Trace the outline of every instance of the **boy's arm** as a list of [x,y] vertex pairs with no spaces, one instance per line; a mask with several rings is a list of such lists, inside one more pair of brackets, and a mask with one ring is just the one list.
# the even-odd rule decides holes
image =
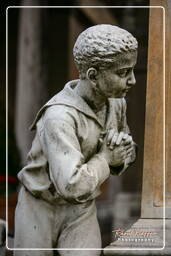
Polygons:
[[80,145],[77,137],[74,122],[70,116],[67,120],[68,121],[60,119],[61,120],[50,119],[46,120],[44,127],[44,140],[49,166],[50,177],[58,193],[66,200],[73,203],[81,203],[92,199],[96,196],[95,192],[99,187],[108,177],[110,173],[110,169],[105,159],[101,157],[97,154],[93,155],[91,159],[86,162],[84,157],[81,151]]

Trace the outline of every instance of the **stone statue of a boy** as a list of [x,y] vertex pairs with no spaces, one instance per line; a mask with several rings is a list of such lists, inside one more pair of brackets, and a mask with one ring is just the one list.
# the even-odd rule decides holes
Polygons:
[[[110,25],[97,25],[87,29],[80,34],[74,46],[74,59],[80,75],[80,79],[68,82],[62,91],[53,97],[39,112],[32,126],[37,131],[28,156],[28,163],[20,172],[18,176],[22,185],[19,195],[15,218],[15,248],[101,248],[101,238],[96,215],[95,198],[100,194],[100,186],[111,174],[121,174],[135,159],[135,144],[132,140],[126,120],[126,105],[124,97],[135,82],[133,70],[137,60],[137,41],[130,33],[116,26]],[[61,256],[71,255],[95,256],[101,253],[97,250],[67,250],[63,250],[58,252]],[[42,251],[16,251],[14,256],[42,256],[53,255],[53,250],[46,250]]]

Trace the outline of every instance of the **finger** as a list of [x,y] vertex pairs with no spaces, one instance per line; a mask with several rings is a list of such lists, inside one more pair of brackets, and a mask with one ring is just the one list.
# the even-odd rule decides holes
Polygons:
[[125,157],[128,158],[132,156],[132,153],[130,153]]
[[125,145],[130,144],[133,142],[132,136],[130,136],[128,135],[126,140],[124,142]]
[[98,142],[99,140],[99,146],[100,146],[104,143],[106,132],[107,131],[102,131],[100,134],[99,138]]
[[112,138],[110,144],[110,149],[114,149],[114,147],[118,137],[118,133],[115,133]]
[[107,134],[106,141],[107,145],[109,145],[113,136],[113,129],[110,129]]
[[107,140],[106,138],[107,145],[110,145],[112,139],[115,133],[116,133],[114,129],[110,129],[107,135]]
[[123,132],[120,132],[116,141],[116,145],[120,145],[121,142],[123,138],[124,134]]
[[131,148],[127,150],[126,152],[127,156],[129,153],[132,153],[133,149]]
[[128,140],[126,139],[130,136],[126,133],[124,133],[123,138],[123,140]]
[[133,150],[130,150],[126,152],[126,158],[132,156],[133,152]]
[[129,145],[124,146],[125,150],[132,149],[133,149],[132,145],[131,144],[127,144]]

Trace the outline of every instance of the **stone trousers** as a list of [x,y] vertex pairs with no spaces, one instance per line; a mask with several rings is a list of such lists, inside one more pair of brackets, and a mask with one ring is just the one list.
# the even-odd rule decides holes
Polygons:
[[100,250],[73,250],[70,248],[101,248],[101,237],[96,215],[96,209],[95,202],[91,201],[81,204],[71,204],[67,203],[62,205],[53,205],[41,199],[38,199],[32,196],[23,186],[20,191],[15,214],[15,231],[14,248],[38,248],[38,250],[14,250],[14,256],[51,256],[55,255],[53,250],[40,250],[44,248],[52,248],[63,249],[58,251],[59,255],[64,256],[100,256]]

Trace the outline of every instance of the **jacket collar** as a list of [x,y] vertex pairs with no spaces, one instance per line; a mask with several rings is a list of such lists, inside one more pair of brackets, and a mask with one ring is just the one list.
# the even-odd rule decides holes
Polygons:
[[72,107],[80,111],[81,112],[97,121],[99,125],[103,127],[103,126],[99,120],[98,119],[96,115],[90,107],[83,98],[76,94],[74,90],[73,90],[76,86],[79,80],[74,80],[67,83],[62,91],[61,91],[53,97],[41,108],[37,114],[35,119],[30,127],[30,131],[31,130],[35,129],[36,125],[36,124],[41,117],[44,111],[49,107],[55,105],[64,105]]

